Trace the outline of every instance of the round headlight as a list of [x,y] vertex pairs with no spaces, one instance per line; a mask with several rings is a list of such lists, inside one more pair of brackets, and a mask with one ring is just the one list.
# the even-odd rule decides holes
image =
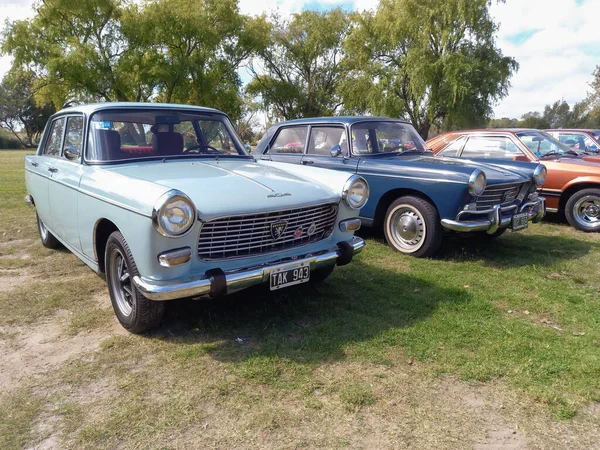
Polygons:
[[178,237],[187,233],[194,224],[196,216],[196,210],[194,204],[186,195],[179,191],[175,190],[171,190],[160,197],[153,210],[152,218],[154,226],[159,233],[167,237]]
[[475,196],[478,196],[482,194],[486,187],[487,180],[484,172],[479,169],[475,169],[470,176],[469,181],[469,193]]
[[347,181],[343,190],[342,196],[347,206],[353,209],[361,209],[366,203],[369,196],[369,187],[367,181],[363,178],[353,174]]
[[538,187],[542,186],[545,183],[547,175],[547,171],[546,167],[542,164],[538,164],[533,173],[533,179],[536,186]]

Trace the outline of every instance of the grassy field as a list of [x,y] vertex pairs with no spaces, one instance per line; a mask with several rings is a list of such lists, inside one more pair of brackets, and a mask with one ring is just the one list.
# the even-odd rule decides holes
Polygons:
[[418,260],[393,253],[377,235],[367,235],[368,247],[351,265],[337,269],[326,283],[269,295],[262,290],[252,290],[216,301],[172,302],[161,330],[149,336],[132,336],[122,330],[113,315],[104,282],[67,251],[47,251],[38,241],[33,211],[24,206],[23,151],[1,151],[0,156],[0,404],[0,448],[236,448],[598,448],[600,413],[600,235],[579,233],[557,220],[531,226],[525,232],[506,235],[491,243],[456,237],[447,239],[438,258]]

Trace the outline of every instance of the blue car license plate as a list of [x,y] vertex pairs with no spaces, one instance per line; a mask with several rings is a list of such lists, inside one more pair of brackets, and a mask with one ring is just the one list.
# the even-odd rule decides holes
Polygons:
[[276,269],[270,273],[270,289],[275,290],[294,285],[308,282],[310,278],[310,263],[304,263],[300,264],[292,265]]
[[512,230],[515,231],[527,228],[528,226],[528,222],[529,216],[527,212],[516,214],[512,217]]

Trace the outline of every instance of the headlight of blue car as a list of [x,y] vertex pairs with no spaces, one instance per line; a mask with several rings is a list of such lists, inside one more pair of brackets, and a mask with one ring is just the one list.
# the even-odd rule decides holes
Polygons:
[[478,196],[482,194],[486,187],[487,181],[485,173],[479,169],[475,169],[470,176],[469,181],[469,192],[474,196]]
[[164,236],[169,237],[180,237],[187,233],[192,227],[195,221],[196,215],[196,209],[192,201],[184,194],[177,190],[171,190],[161,196],[153,208],[152,219],[155,229]]
[[366,203],[369,196],[369,187],[367,181],[363,178],[353,174],[347,181],[343,189],[343,194],[342,196],[346,205],[352,209],[361,209]]

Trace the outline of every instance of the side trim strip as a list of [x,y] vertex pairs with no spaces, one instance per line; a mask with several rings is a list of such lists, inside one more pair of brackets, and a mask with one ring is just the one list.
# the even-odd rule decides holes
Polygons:
[[456,181],[444,179],[426,178],[415,177],[396,175],[384,174],[380,174],[368,172],[360,171],[360,165],[357,174],[361,176],[374,176],[388,178],[397,178],[415,180],[419,180],[431,182],[432,181],[437,182],[448,183],[459,184],[467,186],[467,182]]
[[545,189],[541,189],[540,191],[540,195],[550,197],[557,197],[555,198],[561,197],[562,193],[561,191]]

